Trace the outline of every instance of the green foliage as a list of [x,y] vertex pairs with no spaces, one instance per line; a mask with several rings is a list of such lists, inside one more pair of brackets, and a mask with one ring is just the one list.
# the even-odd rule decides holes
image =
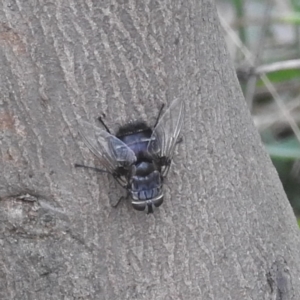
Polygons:
[[[298,89],[297,84],[300,80],[300,68],[293,68],[270,72],[265,74],[273,85],[272,93],[257,76],[256,91],[260,91],[256,97],[255,90],[251,105],[253,109],[252,113],[256,118],[260,118],[258,124],[265,124],[260,129],[258,125],[258,130],[282,182],[283,186],[296,215],[300,216],[300,142],[296,137],[283,111],[290,109],[290,104],[295,104],[300,97],[300,84]],[[270,8],[270,1],[244,0],[231,0],[232,10],[235,15],[235,19],[228,22],[234,25],[233,30],[237,30],[238,36],[243,45],[249,49],[255,59],[251,61],[244,57],[243,51],[237,48],[233,52],[238,67],[246,61],[249,66],[256,67],[276,62],[299,59],[300,55],[300,0],[289,0],[283,11],[279,3],[273,2]],[[300,102],[299,106],[294,108],[293,115],[294,121],[300,120]],[[280,108],[273,98],[274,90],[281,102]],[[245,92],[248,87],[247,76],[241,86]],[[267,127],[265,120],[273,119]],[[269,11],[274,8],[274,14]],[[300,227],[300,217],[297,222]],[[250,65],[254,61],[256,65]],[[300,122],[298,121],[298,129],[300,126]],[[282,132],[288,133],[283,136]],[[223,13],[222,17],[226,19]]]
[[[233,8],[234,6],[235,10],[236,16],[238,20],[242,20],[244,16],[244,0],[232,0]],[[245,28],[244,26],[240,26],[239,29],[239,36],[242,42],[245,43],[246,43],[246,33]]]
[[[277,83],[281,83],[287,81],[295,80],[299,80],[300,78],[300,69],[290,69],[286,70],[281,70],[273,72],[266,74],[266,75],[271,82],[275,84]],[[257,86],[260,87],[264,85],[261,79],[259,79],[257,83]]]
[[300,144],[296,137],[292,136],[276,141],[270,137],[270,131],[263,133],[262,138],[265,144],[267,150],[278,173],[280,179],[282,183],[283,187],[294,210],[296,214],[300,216],[300,181],[299,174],[300,174],[295,167],[295,161],[300,160]]
[[300,146],[299,141],[295,138],[297,137],[291,137],[278,141],[280,142],[275,142],[267,144],[266,145],[267,150],[270,155],[272,159],[276,159],[281,161],[284,162],[289,161],[293,161],[299,159],[300,159]]
[[278,20],[284,23],[295,25],[299,25],[300,23],[300,13],[296,12],[294,13],[292,13],[282,16],[279,17]]

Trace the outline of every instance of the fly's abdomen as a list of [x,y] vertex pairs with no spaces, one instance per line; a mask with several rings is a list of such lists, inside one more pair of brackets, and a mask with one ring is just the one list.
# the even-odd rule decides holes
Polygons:
[[133,199],[136,200],[144,201],[145,200],[150,200],[157,197],[161,193],[161,189],[159,188],[153,188],[151,189],[146,189],[139,191],[133,191],[131,192],[132,196]]
[[131,193],[133,200],[138,200],[142,201],[149,200],[156,198],[162,194],[162,187],[161,176],[159,172],[158,171],[154,171],[149,174],[150,175],[144,176],[133,176],[132,180],[132,184]]

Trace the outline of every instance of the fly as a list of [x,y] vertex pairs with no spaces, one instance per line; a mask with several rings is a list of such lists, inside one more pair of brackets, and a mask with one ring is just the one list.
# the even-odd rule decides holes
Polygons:
[[[100,117],[99,120],[106,130],[103,130],[85,121],[79,121],[80,127],[79,131],[86,145],[94,155],[98,158],[105,169],[101,169],[75,164],[75,167],[83,167],[93,169],[99,172],[111,174],[114,178],[128,193],[131,198],[131,203],[134,209],[141,211],[146,210],[147,213],[153,213],[153,207],[159,207],[163,202],[163,183],[168,173],[173,157],[175,147],[178,142],[178,138],[183,122],[183,101],[176,99],[171,104],[167,110],[162,114],[163,106],[160,111],[155,124],[151,129],[145,122],[140,122],[130,123],[119,128],[118,132],[114,136]],[[117,206],[123,197],[121,197],[115,206]]]

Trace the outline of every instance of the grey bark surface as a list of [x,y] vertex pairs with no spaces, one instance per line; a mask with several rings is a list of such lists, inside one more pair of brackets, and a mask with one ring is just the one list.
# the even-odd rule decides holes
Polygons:
[[[1,150],[0,199],[0,299],[145,299],[149,300],[194,299],[281,299],[300,299],[299,233],[293,213],[271,162],[261,144],[242,95],[223,39],[214,4],[210,0],[194,1],[62,1],[4,1],[0,2],[0,144]],[[106,123],[114,132],[119,126],[137,118],[153,123],[161,105],[179,97],[185,100],[185,115],[182,143],[178,145],[165,189],[165,203],[151,216],[131,209],[130,202],[122,202],[116,210],[109,205],[124,193],[110,176],[73,168],[74,162],[102,167],[87,149],[78,133],[78,117],[97,125],[96,118],[104,113]]]

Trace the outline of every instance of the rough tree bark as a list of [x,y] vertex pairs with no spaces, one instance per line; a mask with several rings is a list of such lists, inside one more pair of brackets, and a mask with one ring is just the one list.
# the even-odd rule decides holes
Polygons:
[[[14,1],[2,0],[0,6],[1,114],[0,234],[1,251],[0,262],[0,299],[185,299],[300,299],[299,234],[294,216],[275,171],[261,144],[243,98],[223,40],[214,4],[210,0],[194,1],[177,0],[171,1],[66,1],[62,0],[40,1]],[[101,113],[112,130],[138,116],[152,124],[162,103],[170,103],[176,96],[185,100],[184,142],[178,146],[166,189],[165,203],[151,216],[133,210],[128,202],[124,202],[115,210],[109,204],[123,193],[109,176],[73,168],[75,162],[97,165],[97,161],[84,145],[78,133],[76,119],[80,117],[96,124],[96,119]]]

